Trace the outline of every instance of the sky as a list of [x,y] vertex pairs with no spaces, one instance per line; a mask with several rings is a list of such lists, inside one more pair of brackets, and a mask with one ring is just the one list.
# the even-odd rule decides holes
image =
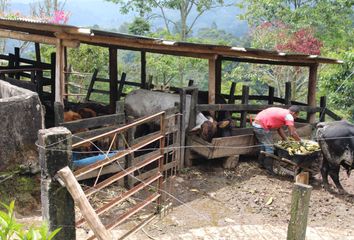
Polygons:
[[[70,12],[68,24],[78,26],[87,27],[97,25],[104,29],[118,29],[120,25],[126,22],[131,22],[133,18],[138,14],[132,13],[124,15],[119,12],[119,8],[116,4],[102,0],[66,0],[65,6],[65,10]],[[196,29],[200,28],[209,27],[215,22],[218,28],[226,31],[236,36],[242,36],[247,30],[247,23],[237,20],[236,16],[239,11],[236,7],[229,7],[227,8],[220,8],[211,10],[205,15],[198,19],[196,25]],[[27,15],[29,14],[30,4],[36,2],[33,0],[10,0],[10,7],[13,12],[17,11]],[[161,20],[156,20],[152,23],[153,27],[153,30],[163,25]],[[172,16],[177,15],[176,12],[168,12]]]

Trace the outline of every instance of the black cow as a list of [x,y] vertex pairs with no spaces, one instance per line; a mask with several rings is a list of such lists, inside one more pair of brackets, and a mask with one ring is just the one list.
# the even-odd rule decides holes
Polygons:
[[337,188],[339,193],[345,193],[345,192],[339,180],[339,174],[340,166],[343,166],[347,171],[349,177],[350,172],[354,167],[354,163],[353,159],[354,155],[354,126],[346,121],[336,121],[329,123],[321,123],[317,124],[317,138],[323,154],[323,162],[321,168],[321,173],[323,181],[324,187],[329,191],[328,174],[330,175]]

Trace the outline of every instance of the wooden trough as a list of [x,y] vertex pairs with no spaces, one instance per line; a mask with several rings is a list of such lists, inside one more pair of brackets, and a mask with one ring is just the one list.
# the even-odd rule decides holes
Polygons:
[[190,144],[192,147],[191,149],[192,153],[196,153],[208,159],[212,159],[223,158],[223,164],[224,168],[232,168],[236,166],[238,162],[240,155],[251,154],[256,154],[260,150],[258,146],[256,146],[256,140],[252,128],[243,128],[239,129],[234,129],[232,132],[233,136],[225,137],[213,138],[211,143],[204,140],[197,135],[193,133],[190,137]]
[[[253,132],[253,128],[236,128],[232,130],[233,136],[225,137],[213,138],[211,142],[208,142],[204,140],[195,133],[190,133],[190,140],[189,145],[193,147],[191,147],[191,154],[197,154],[207,159],[216,159],[223,158],[223,168],[232,168],[236,166],[238,162],[240,155],[256,155],[260,152],[260,148],[258,145],[257,140]],[[309,138],[312,133],[312,126],[309,124],[300,123],[296,123],[297,131],[301,138]],[[273,135],[274,140],[277,141],[279,137],[276,130]]]

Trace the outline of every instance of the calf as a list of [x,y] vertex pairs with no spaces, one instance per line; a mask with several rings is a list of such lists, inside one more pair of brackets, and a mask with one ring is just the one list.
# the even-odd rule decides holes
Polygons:
[[234,125],[234,121],[230,119],[222,120],[224,121],[216,122],[211,116],[205,117],[202,113],[198,113],[196,121],[196,126],[191,130],[194,131],[198,130],[199,132],[199,136],[204,140],[210,142],[215,137],[225,137],[232,136],[232,128]]
[[321,173],[323,182],[325,189],[329,190],[328,173],[337,187],[339,193],[345,193],[345,192],[339,180],[339,174],[340,166],[343,166],[347,171],[349,177],[350,172],[354,167],[353,159],[354,155],[354,126],[346,121],[336,121],[329,123],[321,123],[317,124],[317,138],[322,151],[323,156],[323,160],[321,168]]

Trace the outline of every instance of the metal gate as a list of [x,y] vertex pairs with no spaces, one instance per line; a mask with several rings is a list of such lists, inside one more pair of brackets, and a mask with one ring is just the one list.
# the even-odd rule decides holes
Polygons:
[[[84,194],[85,202],[87,199],[107,231],[126,223],[128,230],[117,239],[123,239],[140,229],[172,204],[173,196],[173,179],[180,165],[180,115],[175,107],[166,112],[161,112],[135,120],[125,125],[90,138],[72,144],[73,151],[85,147],[90,144],[97,147],[98,153],[103,159],[77,169],[73,173],[77,181],[93,174],[95,177],[81,186]],[[81,227],[87,222],[95,234],[87,239],[103,238],[97,235],[97,230],[85,216],[82,204],[77,204],[80,210],[76,217],[76,227]],[[103,175],[104,169],[112,167],[113,164],[118,171],[109,175]],[[96,146],[104,139],[108,143],[105,149]],[[109,199],[105,193],[105,189],[119,189],[118,193],[112,190]],[[74,199],[78,198],[73,191],[66,185]],[[59,170],[58,174],[61,178],[65,178]]]

